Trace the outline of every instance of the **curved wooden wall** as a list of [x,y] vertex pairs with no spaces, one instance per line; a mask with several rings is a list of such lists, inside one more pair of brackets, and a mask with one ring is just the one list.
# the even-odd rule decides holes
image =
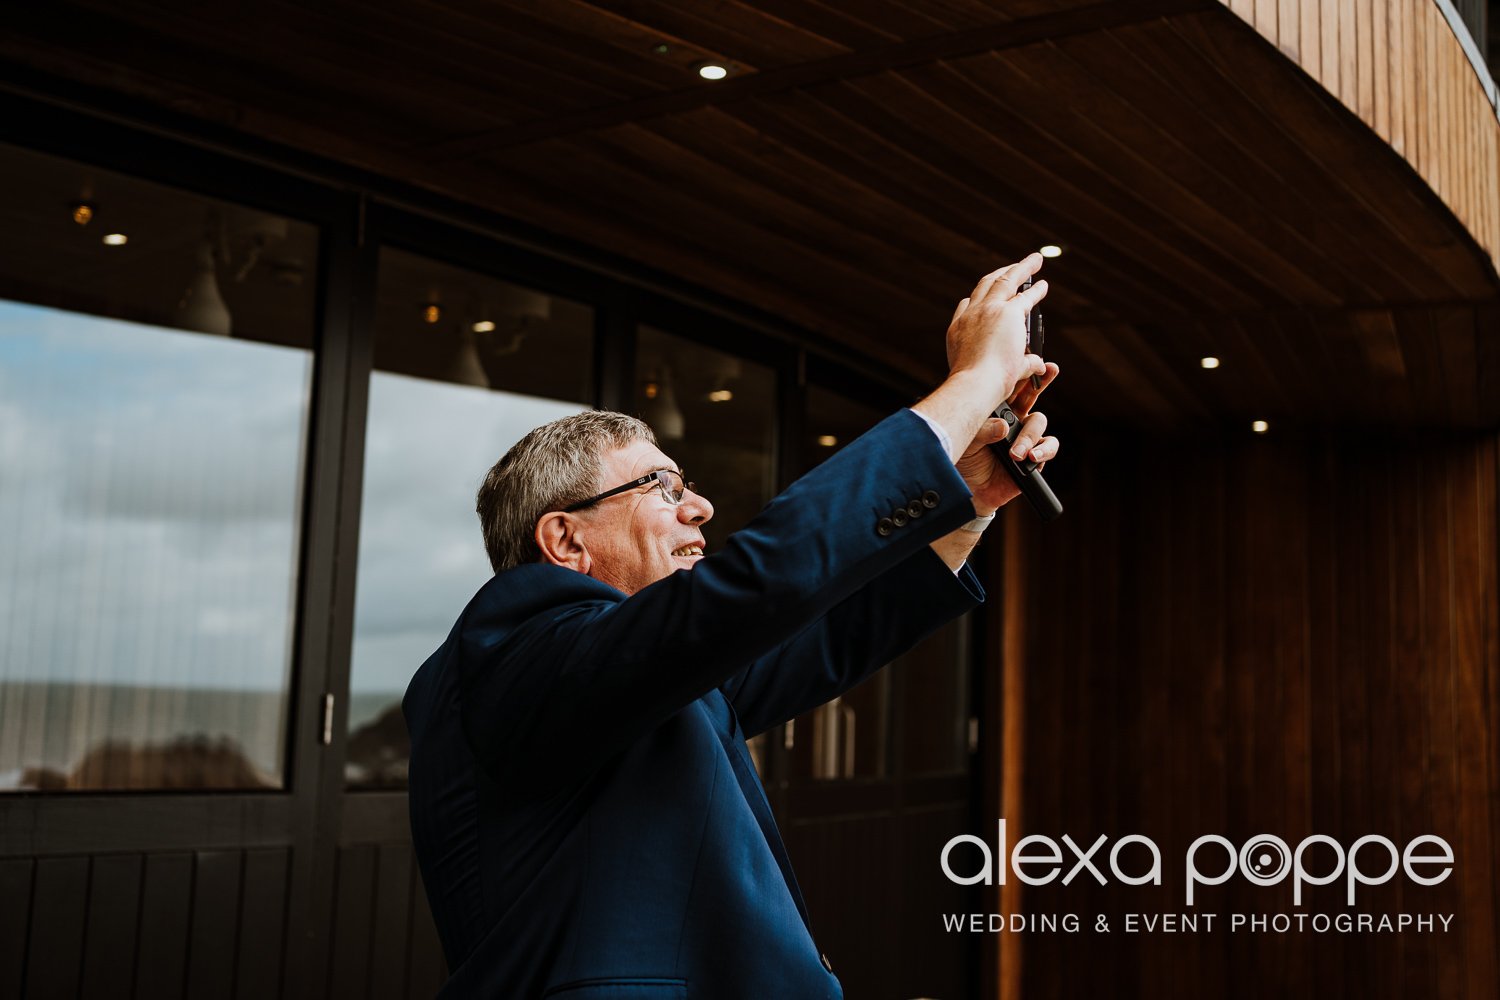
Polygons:
[[1432,0],[1220,0],[1338,98],[1403,156],[1461,221],[1500,270],[1500,123],[1491,94],[1480,80],[1440,6]]

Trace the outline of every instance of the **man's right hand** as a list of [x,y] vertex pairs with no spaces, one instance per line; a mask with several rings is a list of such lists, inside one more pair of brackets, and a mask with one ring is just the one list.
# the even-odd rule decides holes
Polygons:
[[948,329],[946,341],[950,371],[942,385],[912,408],[937,425],[960,452],[975,436],[983,424],[1023,379],[1048,374],[1040,357],[1026,353],[1025,314],[1047,294],[1046,282],[1036,282],[1029,290],[1017,293],[1022,282],[1041,268],[1042,258],[1034,253],[1023,260],[983,276],[969,297],[960,302]]
[[1017,292],[1023,282],[1040,270],[1043,260],[1040,254],[1033,253],[1021,261],[996,270],[982,277],[971,294],[958,304],[947,332],[946,343],[950,375],[972,371],[980,381],[995,386],[994,404],[985,408],[991,412],[1010,394],[1011,387],[1034,372],[1035,360],[1026,357],[1026,316],[1047,293],[1047,282],[1039,281],[1023,292]]

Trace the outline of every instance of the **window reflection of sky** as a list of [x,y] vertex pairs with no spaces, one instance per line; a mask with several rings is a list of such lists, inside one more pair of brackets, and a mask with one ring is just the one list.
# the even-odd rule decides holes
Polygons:
[[413,672],[443,640],[468,600],[492,576],[474,508],[476,491],[489,467],[519,438],[536,426],[586,408],[579,405],[376,371],[371,380],[361,520],[350,726],[351,730],[400,698]]
[[155,328],[0,301],[0,577],[0,678],[280,691],[286,678],[300,476],[311,357],[301,350]]
[[138,748],[166,746],[176,739],[228,738],[272,782],[282,761],[311,354],[304,350],[191,333],[0,301],[0,788],[13,785],[22,766],[65,770],[112,740]]

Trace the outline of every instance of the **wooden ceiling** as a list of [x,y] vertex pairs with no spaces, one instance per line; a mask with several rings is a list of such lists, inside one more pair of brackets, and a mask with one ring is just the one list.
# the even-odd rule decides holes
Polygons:
[[[1066,251],[1047,265],[1049,354],[1065,367],[1050,410],[1180,428],[1267,418],[1286,425],[1416,423],[1487,428],[1500,423],[1500,283],[1487,256],[1405,162],[1326,92],[1220,4],[1209,0],[1076,1],[863,0],[859,3],[459,0],[230,4],[88,0],[31,6],[10,16],[0,55],[13,72],[43,72],[240,130],[483,206],[765,309],[927,382],[941,375],[941,329],[978,274],[1048,242]],[[729,79],[706,83],[693,70],[709,58],[729,65]],[[1206,353],[1224,359],[1215,372],[1197,366]]]

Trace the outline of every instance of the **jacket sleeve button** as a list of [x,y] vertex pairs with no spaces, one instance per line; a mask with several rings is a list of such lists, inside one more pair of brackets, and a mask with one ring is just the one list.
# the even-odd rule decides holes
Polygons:
[[909,517],[904,507],[896,507],[890,514],[890,521],[897,527],[904,527],[909,521]]
[[937,507],[940,501],[940,496],[935,490],[927,490],[922,494],[921,501],[922,505],[929,509],[933,509]]
[[909,517],[914,519],[922,517],[925,513],[926,509],[920,501],[914,500],[907,505],[906,510]]
[[878,522],[876,528],[877,533],[882,537],[889,536],[893,530],[893,521],[888,517],[883,517]]

